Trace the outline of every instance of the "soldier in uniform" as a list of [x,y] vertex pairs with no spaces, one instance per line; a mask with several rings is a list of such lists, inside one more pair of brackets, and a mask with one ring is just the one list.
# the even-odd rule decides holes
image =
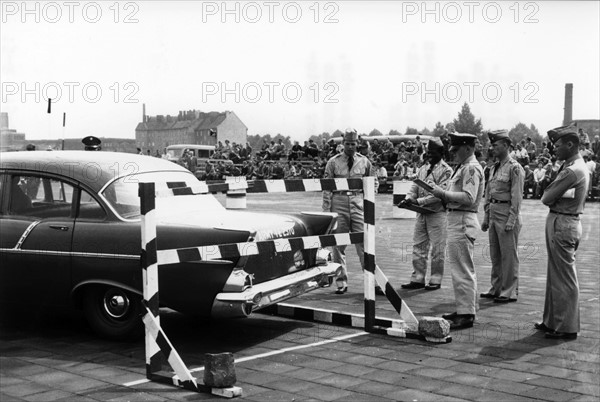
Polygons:
[[488,133],[496,163],[490,169],[489,177],[485,191],[484,218],[481,229],[485,232],[489,229],[489,248],[492,265],[491,276],[491,287],[487,293],[480,293],[482,298],[494,299],[495,303],[517,302],[518,288],[519,262],[518,251],[518,238],[522,224],[520,212],[523,195],[523,189],[525,172],[522,166],[515,160],[508,155],[511,141],[506,130],[499,130]]
[[[443,275],[446,245],[446,236],[447,220],[445,207],[441,200],[435,197],[424,189],[413,183],[402,204],[413,204],[426,207],[435,212],[427,214],[418,213],[414,228],[412,260],[413,270],[410,283],[401,285],[405,289],[417,289],[436,290],[440,288]],[[426,182],[431,181],[445,190],[453,170],[442,158],[444,151],[444,146],[440,139],[434,138],[428,142],[427,148],[428,162],[420,167],[416,177]],[[431,245],[431,272],[429,284],[425,285],[425,280],[427,269],[427,262]]]
[[432,183],[432,194],[446,203],[448,214],[447,238],[448,260],[451,269],[453,285],[455,295],[456,311],[441,317],[451,322],[450,329],[456,329],[472,327],[475,319],[477,304],[477,280],[473,261],[474,243],[480,227],[477,216],[478,207],[483,195],[484,183],[482,167],[474,156],[475,140],[477,136],[470,134],[450,133],[450,150],[458,164],[449,182],[448,190]]
[[548,131],[548,135],[553,144],[557,159],[564,161],[555,180],[547,187],[541,199],[542,203],[550,208],[546,223],[546,242],[548,261],[545,302],[542,322],[535,324],[535,328],[546,332],[545,337],[556,339],[575,339],[580,329],[579,300],[579,289],[575,259],[575,255],[582,233],[580,216],[583,212],[589,183],[589,175],[579,151],[579,140],[576,125],[561,127]]
[[[357,152],[358,136],[355,129],[347,129],[343,138],[344,152],[335,155],[326,163],[324,178],[361,178],[367,176],[375,176],[375,191],[377,191],[378,184],[373,167],[369,159]],[[363,196],[361,190],[337,190],[335,191],[323,191],[323,211],[338,213],[338,220],[336,233],[359,232],[364,231],[363,207]],[[341,272],[336,278],[337,289],[335,294],[343,294],[347,292],[347,286],[348,276],[345,253],[346,245],[333,247],[333,261],[341,264]],[[364,244],[354,244],[362,267],[364,268]],[[381,289],[376,288],[377,294],[382,294]]]

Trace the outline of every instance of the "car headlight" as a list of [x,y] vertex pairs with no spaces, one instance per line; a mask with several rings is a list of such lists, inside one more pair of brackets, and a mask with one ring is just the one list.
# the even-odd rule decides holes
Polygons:
[[298,269],[304,268],[306,264],[304,258],[304,256],[301,250],[299,250],[294,253],[294,266]]

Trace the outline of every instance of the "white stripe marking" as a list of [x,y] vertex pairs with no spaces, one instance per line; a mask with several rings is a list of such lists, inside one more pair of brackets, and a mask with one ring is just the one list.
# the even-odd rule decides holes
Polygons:
[[310,179],[304,179],[302,181],[305,188],[305,191],[309,192],[316,191],[322,191],[321,181],[320,180]]
[[[294,346],[294,347],[285,348],[252,356],[243,357],[239,359],[235,359],[235,363],[240,363],[248,361],[271,356],[285,353],[287,352],[299,350],[307,348],[319,346],[353,338],[356,337],[369,334],[366,332],[359,332],[357,333],[339,336],[331,339],[317,342],[311,344]],[[142,379],[122,384],[123,386],[130,387],[138,385],[151,381],[147,379]],[[199,372],[204,370],[204,367],[200,367],[195,369],[190,370],[190,372]]]

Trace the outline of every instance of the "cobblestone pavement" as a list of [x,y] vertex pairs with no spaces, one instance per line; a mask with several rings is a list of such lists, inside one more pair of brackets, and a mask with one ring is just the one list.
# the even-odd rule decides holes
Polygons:
[[[546,339],[531,327],[542,315],[546,270],[546,252],[544,240],[544,223],[547,210],[538,200],[525,200],[523,207],[524,224],[520,241],[521,270],[518,302],[502,306],[486,300],[480,302],[476,325],[472,328],[453,332],[453,343],[431,344],[422,341],[362,333],[357,329],[303,322],[257,314],[247,319],[218,322],[201,321],[168,311],[160,315],[163,326],[189,367],[202,367],[204,353],[231,351],[239,361],[236,365],[238,384],[243,390],[243,400],[505,400],[596,401],[600,395],[600,361],[598,340],[600,336],[599,258],[600,204],[588,202],[583,220],[583,237],[577,257],[581,295],[580,299],[582,330],[577,340],[565,342]],[[93,335],[80,315],[68,312],[38,312],[4,318],[0,324],[0,401],[27,400],[132,401],[193,400],[214,399],[209,395],[193,393],[160,384],[145,382],[143,343],[116,343],[100,340]],[[391,195],[377,195],[377,262],[396,287],[408,281],[411,273],[411,242],[414,219],[392,219]],[[354,250],[349,248],[350,280],[348,294],[334,296],[332,288],[325,288],[289,301],[294,304],[363,313],[362,277]],[[447,271],[439,291],[400,290],[400,294],[417,316],[434,316],[453,311],[453,290]],[[320,210],[320,194],[248,195],[248,209],[278,211]],[[489,283],[490,265],[486,233],[481,232],[476,245],[476,266],[480,291],[486,291]],[[395,313],[384,296],[377,296],[377,316],[394,318]]]

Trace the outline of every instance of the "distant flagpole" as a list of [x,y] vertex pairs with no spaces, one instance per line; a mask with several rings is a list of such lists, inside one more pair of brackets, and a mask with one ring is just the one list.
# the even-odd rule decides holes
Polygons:
[[48,105],[47,109],[48,119],[48,135],[50,139],[52,138],[51,119],[51,105],[52,103],[51,98],[48,98]]
[[63,112],[63,119],[62,128],[63,126],[62,133],[62,143],[61,150],[64,150],[65,142],[65,134],[66,116],[66,112]]

